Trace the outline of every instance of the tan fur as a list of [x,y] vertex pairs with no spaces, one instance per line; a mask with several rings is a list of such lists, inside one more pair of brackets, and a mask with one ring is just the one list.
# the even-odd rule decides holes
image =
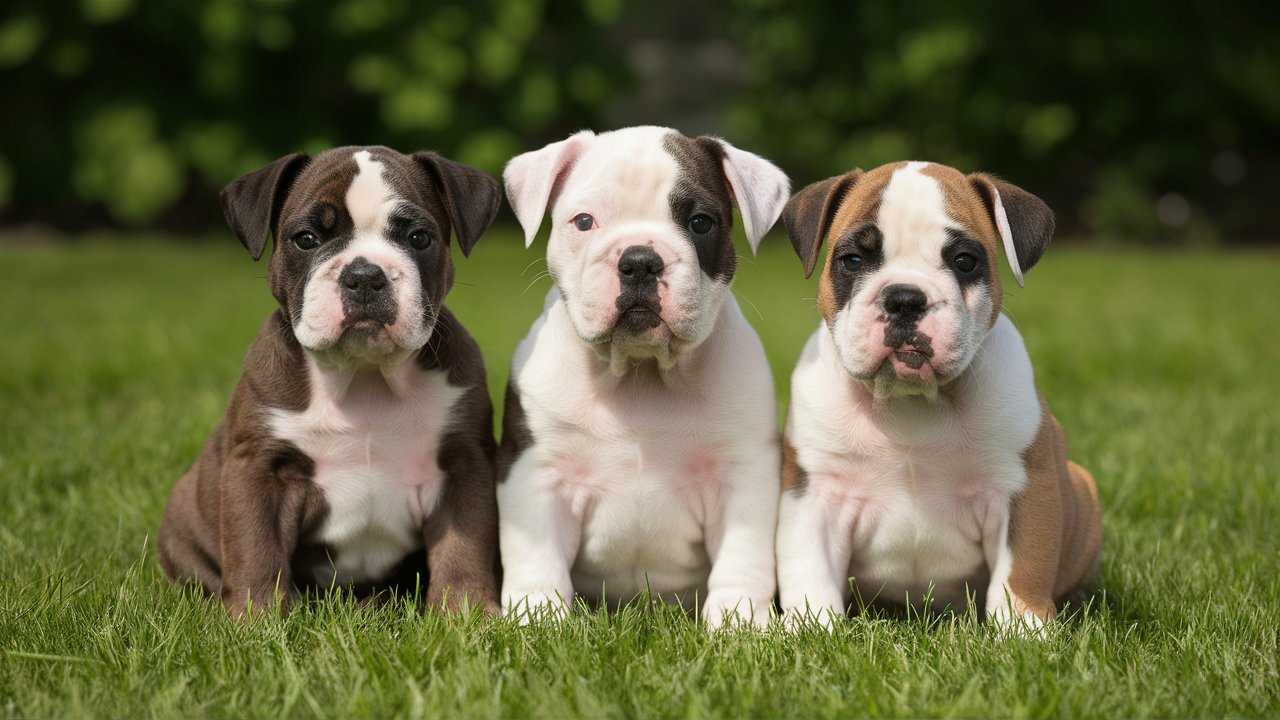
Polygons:
[[921,173],[936,180],[943,194],[946,214],[965,227],[977,231],[974,239],[981,243],[987,252],[988,277],[992,304],[992,312],[987,325],[993,326],[1002,308],[1003,291],[1000,279],[1000,257],[1002,244],[992,217],[982,199],[974,190],[969,178],[953,168],[932,163],[922,168]]
[[[838,237],[842,231],[854,225],[874,218],[879,211],[879,204],[894,172],[907,164],[905,161],[879,167],[862,175],[840,204],[827,234],[828,238]],[[836,307],[834,292],[830,286],[830,268],[832,261],[830,242],[828,242],[827,258],[820,277],[817,303],[820,312],[827,322],[833,322],[840,308]]]
[[1101,539],[1100,510],[1096,486],[1091,475],[1080,466],[1067,460],[1065,437],[1060,424],[1052,414],[1044,398],[1040,395],[1041,425],[1036,438],[1023,454],[1027,475],[1027,486],[1012,500],[1009,539],[1013,563],[1009,580],[1016,610],[1034,613],[1046,620],[1055,617],[1055,601],[1084,582],[1097,563]]
[[799,492],[803,492],[807,484],[807,475],[802,467],[798,464],[797,455],[794,445],[788,439],[784,438],[783,443],[781,483],[783,493],[794,489]]

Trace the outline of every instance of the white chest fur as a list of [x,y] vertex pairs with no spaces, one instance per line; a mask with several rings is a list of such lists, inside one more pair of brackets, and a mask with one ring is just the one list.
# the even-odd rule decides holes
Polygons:
[[[1018,334],[1006,317],[1000,318],[964,376],[937,399],[897,398],[881,406],[854,385],[840,365],[825,326],[810,341],[793,377],[793,398],[787,433],[809,478],[804,494],[784,497],[784,522],[796,526],[821,524],[847,560],[847,573],[867,601],[876,596],[899,603],[909,596],[913,604],[931,590],[934,600],[963,604],[965,590],[984,592],[988,571],[990,529],[1005,520],[1012,497],[1026,485],[1022,454],[1034,438],[1041,417],[1030,364]],[[799,557],[806,552],[798,539],[780,540],[779,552]],[[790,527],[779,537],[800,538]]]
[[[635,377],[613,380],[604,367],[590,365],[591,350],[570,334],[567,318],[553,305],[516,354],[515,373],[529,430],[535,439],[499,489],[507,595],[517,597],[539,587],[543,577],[556,575],[545,564],[546,553],[528,551],[529,540],[559,539],[547,552],[564,553],[572,588],[554,588],[565,597],[575,592],[594,599],[627,600],[648,589],[668,600],[706,599],[729,517],[770,549],[777,502],[778,447],[774,396],[761,346],[731,300],[725,304],[720,327],[702,349],[704,359],[679,387]],[[772,580],[772,557],[754,558],[757,548],[744,542],[731,551],[752,556]],[[733,509],[749,495],[763,509]],[[731,564],[725,575],[745,582]]]
[[303,412],[271,411],[269,422],[274,435],[297,446],[314,464],[313,483],[321,490],[329,508],[321,527],[306,541],[324,543],[332,550],[328,565],[315,568],[316,581],[345,583],[379,579],[408,553],[423,545],[422,526],[439,501],[444,479],[437,461],[440,440],[449,427],[452,407],[464,391],[448,384],[444,373],[408,367],[397,368],[392,377],[373,370],[348,378],[311,367],[311,401]]

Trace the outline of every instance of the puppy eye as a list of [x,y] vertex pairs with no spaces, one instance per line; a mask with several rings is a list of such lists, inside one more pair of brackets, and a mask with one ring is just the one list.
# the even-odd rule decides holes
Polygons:
[[574,217],[571,221],[579,231],[590,231],[595,225],[594,217],[586,213],[581,213]]
[[309,231],[303,231],[292,237],[294,242],[301,250],[310,250],[319,246],[322,242],[318,236],[314,233]]
[[978,264],[978,259],[973,255],[969,253],[958,253],[952,260],[953,267],[958,271],[962,273],[969,273],[974,271]]
[[431,245],[433,241],[433,237],[430,232],[423,230],[418,230],[409,234],[408,239],[409,245],[416,250],[421,250],[425,249]]
[[861,269],[864,263],[862,256],[856,253],[851,253],[842,256],[838,259],[841,265],[847,272],[855,272]]
[[703,214],[698,214],[690,218],[688,225],[689,230],[696,234],[704,234],[710,231],[714,226],[714,221],[710,216]]

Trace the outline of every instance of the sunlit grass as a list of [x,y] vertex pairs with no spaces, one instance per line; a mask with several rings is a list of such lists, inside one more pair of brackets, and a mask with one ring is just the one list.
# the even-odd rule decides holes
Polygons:
[[[505,621],[437,616],[404,599],[370,608],[339,597],[303,604],[287,618],[232,625],[216,603],[165,584],[155,560],[154,536],[169,488],[194,457],[225,404],[249,341],[272,304],[263,276],[235,241],[226,236],[213,244],[146,242],[0,247],[0,399],[0,715],[30,717],[324,716],[495,717],[1203,716],[1280,714],[1280,562],[1280,411],[1280,344],[1274,310],[1280,306],[1280,256],[1265,253],[1176,255],[1053,248],[1020,289],[1007,283],[1006,306],[1025,336],[1042,389],[1066,429],[1072,456],[1095,472],[1103,496],[1105,541],[1098,591],[1043,641],[1003,640],[967,615],[909,619],[861,616],[832,632],[770,633],[711,638],[677,609],[639,605],[614,612],[579,612],[559,626],[516,627]],[[497,401],[511,353],[538,311],[547,286],[540,248],[524,251],[513,232],[502,230],[488,236],[459,268],[450,304],[484,348]],[[784,237],[775,233],[757,258],[742,257],[734,292],[766,344],[785,409],[787,377],[805,339],[817,326],[815,281],[806,281]]]

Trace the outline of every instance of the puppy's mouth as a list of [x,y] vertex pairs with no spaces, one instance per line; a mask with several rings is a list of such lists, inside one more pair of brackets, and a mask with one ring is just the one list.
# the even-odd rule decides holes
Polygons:
[[620,332],[626,334],[640,334],[651,330],[663,323],[660,314],[660,308],[657,303],[645,300],[630,303],[624,306],[620,303],[618,316],[615,323],[614,332]]
[[931,353],[927,355],[914,349],[896,350],[892,354],[893,360],[903,365],[912,370],[920,370],[925,363],[931,358]]

